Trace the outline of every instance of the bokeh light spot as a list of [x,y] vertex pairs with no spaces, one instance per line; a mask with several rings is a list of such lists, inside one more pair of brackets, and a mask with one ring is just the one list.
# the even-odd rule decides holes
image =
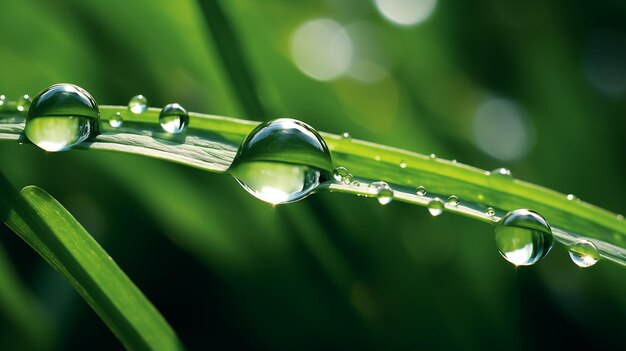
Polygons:
[[393,23],[406,26],[413,25],[423,22],[431,16],[435,8],[437,1],[435,0],[375,0],[376,7],[385,18]]

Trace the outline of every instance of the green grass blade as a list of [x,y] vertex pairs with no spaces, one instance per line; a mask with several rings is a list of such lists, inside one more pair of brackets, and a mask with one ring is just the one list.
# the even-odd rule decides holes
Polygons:
[[0,212],[5,223],[35,250],[66,279],[94,310],[127,348],[134,350],[180,350],[182,346],[171,328],[161,315],[111,258],[62,205],[40,188],[33,186],[26,187],[18,194],[4,177],[0,177],[0,188],[2,195],[0,202]]

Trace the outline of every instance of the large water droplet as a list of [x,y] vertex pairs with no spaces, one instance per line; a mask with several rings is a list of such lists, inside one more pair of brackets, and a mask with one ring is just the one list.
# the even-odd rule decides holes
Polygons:
[[495,238],[498,249],[501,255],[508,261],[517,266],[524,266],[533,264],[548,254],[552,247],[553,241],[552,231],[547,221],[540,215],[533,211],[525,209],[520,209],[509,212],[505,215],[495,227]]
[[568,248],[568,252],[570,257],[574,263],[580,267],[586,268],[592,266],[597,263],[600,258],[599,252],[596,247],[591,241],[585,240],[580,240],[573,244]]
[[324,140],[312,127],[305,123],[297,120],[286,118],[283,118],[260,124],[249,134],[240,147],[229,171],[242,186],[247,191],[254,196],[269,203],[276,204],[295,202],[311,194],[318,185],[331,177],[332,162],[329,150]]
[[511,178],[513,177],[512,173],[509,169],[501,167],[495,169],[490,172],[491,175],[503,176],[506,177]]
[[32,102],[32,101],[31,97],[27,94],[25,94],[18,99],[16,103],[17,110],[21,112],[28,110]]
[[389,203],[393,200],[394,195],[393,191],[386,182],[382,181],[378,181],[370,184],[369,188],[374,188],[376,192],[376,196],[378,201],[381,205],[385,205]]
[[99,116],[98,106],[92,96],[85,90],[75,85],[69,84],[56,84],[44,90],[37,95],[30,106],[26,119],[25,134],[30,141],[44,150],[53,152],[66,150],[82,142],[97,132],[97,120]]
[[436,197],[428,203],[428,209],[429,213],[433,216],[438,216],[442,214],[444,210],[444,204],[442,200],[440,198]]
[[136,95],[130,99],[128,104],[128,108],[131,112],[136,114],[140,114],[146,111],[148,107],[148,102],[147,98],[142,95]]
[[182,106],[177,103],[173,103],[165,106],[161,111],[159,117],[159,121],[162,128],[166,131],[170,133],[176,134],[181,132],[185,130],[189,122],[189,117],[187,111]]

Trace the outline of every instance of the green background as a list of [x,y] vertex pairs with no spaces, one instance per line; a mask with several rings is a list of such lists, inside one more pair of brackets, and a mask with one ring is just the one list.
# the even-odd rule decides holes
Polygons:
[[[59,82],[75,83],[89,91],[99,104],[124,105],[132,95],[143,94],[155,108],[175,101],[192,111],[263,121],[279,117],[295,117],[329,133],[349,132],[353,137],[450,159],[487,169],[508,166],[516,177],[566,193],[618,213],[624,213],[626,125],[626,4],[618,0],[605,0],[583,3],[564,1],[438,1],[431,17],[415,26],[399,26],[385,19],[372,1],[334,1],[65,1],[3,1],[0,34],[0,93],[13,100]],[[73,213],[163,314],[189,349],[248,347],[256,349],[330,348],[371,349],[391,348],[522,349],[572,346],[594,348],[619,346],[626,319],[626,281],[623,269],[603,261],[586,271],[574,265],[560,246],[535,266],[515,269],[498,255],[491,226],[446,213],[434,219],[424,208],[395,202],[383,207],[374,200],[339,194],[319,194],[293,205],[272,207],[246,194],[232,178],[135,156],[79,151],[52,154],[28,145],[0,143],[0,169],[18,188],[32,183],[47,190]],[[45,315],[27,322],[44,324],[52,338],[46,345],[53,349],[118,349],[122,346],[66,282],[6,227],[1,227],[0,244],[25,285],[24,292]],[[387,72],[376,82],[362,82],[348,75],[322,82],[305,75],[292,60],[291,43],[294,31],[307,21],[329,18],[345,28],[355,44],[353,58],[371,61]],[[496,97],[517,106],[527,131],[526,153],[508,161],[498,160],[477,146],[473,123],[482,103]],[[36,346],[6,305],[0,305],[0,349],[31,348]],[[0,272],[0,285],[9,282],[9,273]]]

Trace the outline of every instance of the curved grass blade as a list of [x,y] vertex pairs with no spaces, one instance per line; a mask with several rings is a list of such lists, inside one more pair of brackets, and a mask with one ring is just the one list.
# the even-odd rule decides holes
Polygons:
[[34,186],[25,187],[20,193],[16,192],[4,177],[0,175],[0,213],[4,222],[61,274],[95,311],[124,345],[129,350],[179,350],[183,348],[175,333],[156,309],[102,248],[62,205],[43,190]]

